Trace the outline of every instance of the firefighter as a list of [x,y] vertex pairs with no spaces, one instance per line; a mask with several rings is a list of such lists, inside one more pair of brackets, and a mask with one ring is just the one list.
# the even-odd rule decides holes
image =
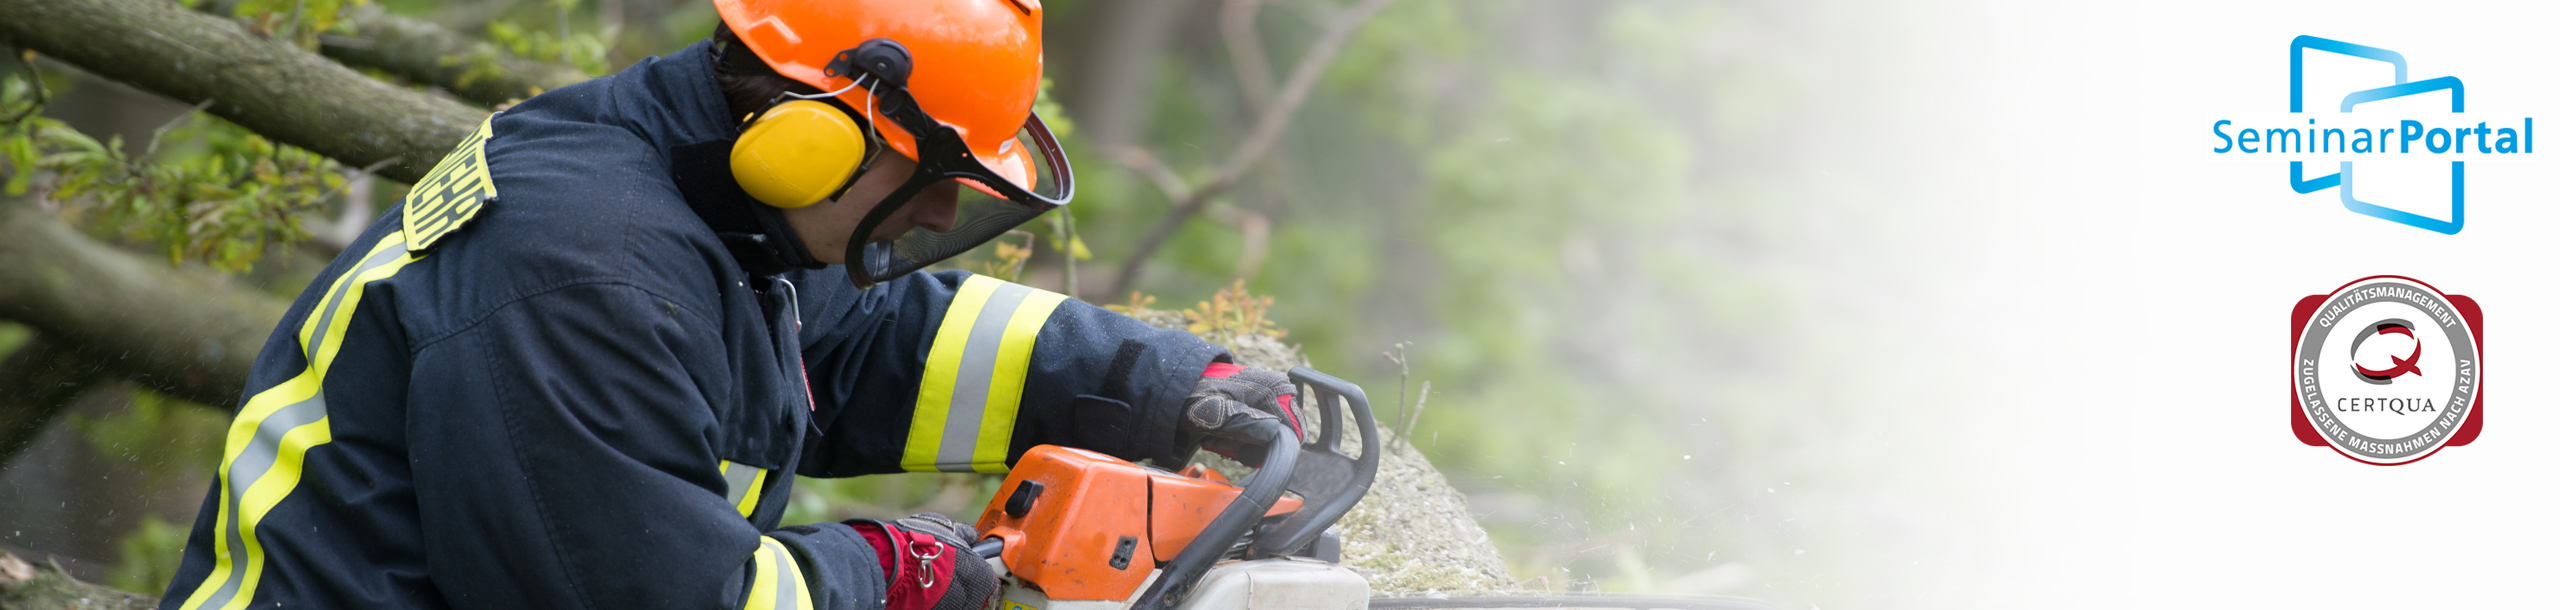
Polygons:
[[794,476],[841,477],[890,472],[1001,472],[1031,446],[1052,443],[1177,465],[1197,446],[1246,452],[1295,432],[1286,376],[1236,367],[1223,349],[1049,292],[957,271],[921,272],[1070,200],[1073,176],[1064,154],[1031,109],[1042,71],[1038,0],[716,0],[723,26],[711,39],[597,80],[544,93],[489,118],[302,293],[261,353],[163,610],[274,608],[816,608],[854,610],[972,610],[986,603],[996,579],[967,549],[977,533],[941,515],[843,523],[781,524]]

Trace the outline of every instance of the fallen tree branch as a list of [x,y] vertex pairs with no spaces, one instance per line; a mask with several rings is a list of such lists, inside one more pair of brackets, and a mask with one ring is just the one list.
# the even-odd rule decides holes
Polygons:
[[408,183],[417,180],[488,113],[467,106],[390,85],[283,41],[253,34],[239,21],[199,13],[165,0],[0,0],[0,38],[110,78],[188,103],[215,101],[207,111],[275,140],[323,154],[351,166],[362,167],[396,158],[380,175]]
[[154,607],[156,600],[146,596],[77,580],[52,563],[35,564],[0,550],[0,608],[16,610],[145,610]]
[[1261,160],[1276,143],[1312,90],[1317,80],[1360,26],[1394,0],[1362,0],[1329,22],[1324,33],[1299,60],[1276,98],[1263,108],[1253,130],[1205,184],[1183,188],[1189,196],[1177,202],[1172,211],[1158,222],[1124,262],[1109,294],[1118,294],[1131,290],[1148,260],[1184,222],[1201,211],[1209,201],[1227,191]]
[[354,30],[354,37],[322,35],[320,52],[346,65],[376,68],[412,81],[437,85],[464,99],[483,105],[505,104],[549,90],[588,80],[592,77],[570,66],[514,56],[484,41],[461,35],[429,22],[393,14],[375,5],[364,5],[342,22]]
[[117,250],[91,239],[25,200],[0,201],[0,317],[19,321],[36,329],[47,340],[103,365],[109,371],[171,396],[225,409],[238,402],[255,358],[287,307],[287,302],[240,286],[208,272],[173,269],[167,263]]
[[[164,0],[0,0],[0,38],[109,77],[185,102],[213,102],[207,110],[277,141],[324,154],[356,168],[390,161],[378,174],[394,180],[415,181],[486,115],[481,110],[380,82],[318,55],[251,33],[235,20],[193,12]],[[237,403],[258,352],[288,305],[285,301],[231,284],[219,275],[177,269],[100,244],[23,201],[0,202],[0,317],[25,322],[48,338],[104,362],[111,372],[175,397],[223,408]]]
[[4,361],[0,361],[0,467],[5,467],[31,443],[84,392],[111,377],[103,361],[38,335],[25,342]]

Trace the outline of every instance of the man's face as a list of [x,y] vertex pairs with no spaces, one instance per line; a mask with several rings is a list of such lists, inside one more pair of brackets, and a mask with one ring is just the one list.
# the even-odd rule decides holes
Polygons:
[[[783,210],[785,217],[816,260],[830,264],[844,264],[847,242],[866,214],[907,180],[917,166],[915,162],[893,151],[884,151],[873,162],[871,167],[840,198],[801,208]],[[871,236],[873,243],[892,241],[916,228],[939,232],[949,231],[956,220],[959,183],[945,179],[926,187],[884,220]]]

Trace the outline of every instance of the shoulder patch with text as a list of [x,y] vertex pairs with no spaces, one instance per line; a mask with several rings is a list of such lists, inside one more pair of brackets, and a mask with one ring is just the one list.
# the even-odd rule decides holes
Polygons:
[[464,225],[491,199],[497,195],[488,171],[485,145],[491,134],[491,119],[486,119],[422,179],[416,183],[403,202],[403,227],[409,252],[425,251],[441,238]]

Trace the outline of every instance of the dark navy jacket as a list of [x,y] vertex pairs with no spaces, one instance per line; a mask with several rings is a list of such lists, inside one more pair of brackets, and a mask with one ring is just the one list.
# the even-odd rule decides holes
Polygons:
[[604,78],[544,94],[494,117],[414,188],[405,205],[377,222],[300,296],[262,353],[163,610],[270,608],[881,608],[881,566],[861,536],[839,523],[779,527],[793,474],[831,478],[906,470],[999,472],[1033,444],[1076,445],[1130,458],[1182,459],[1173,428],[1180,402],[1219,348],[1057,295],[958,271],[912,276],[859,291],[836,269],[791,269],[774,261],[797,243],[757,215],[721,169],[735,128],[714,82],[706,43]]

